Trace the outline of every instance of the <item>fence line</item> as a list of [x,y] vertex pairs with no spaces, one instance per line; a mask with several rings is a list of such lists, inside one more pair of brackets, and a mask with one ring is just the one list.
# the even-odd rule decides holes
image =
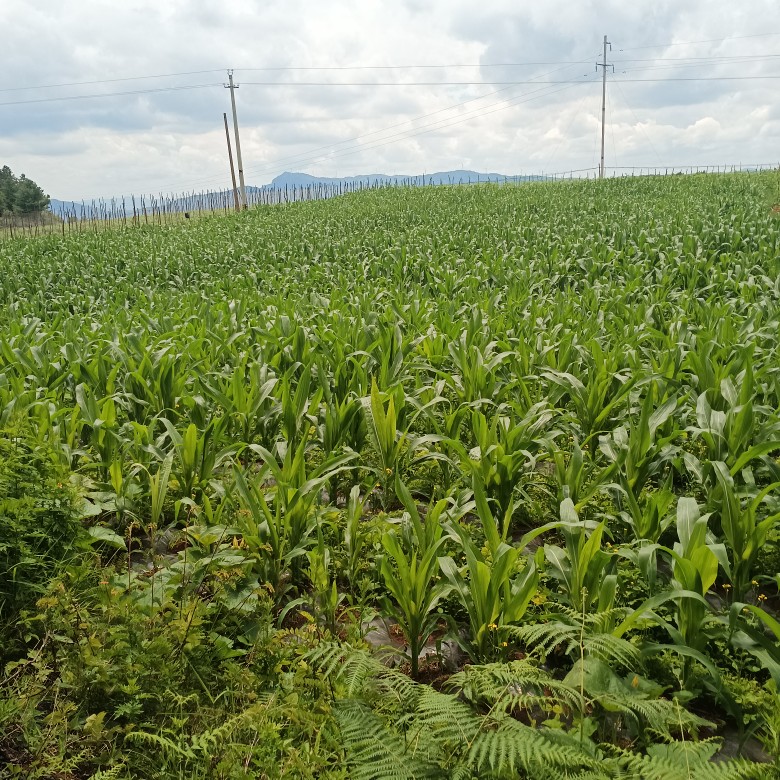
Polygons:
[[[115,226],[135,226],[153,224],[165,224],[198,215],[232,211],[234,207],[233,190],[208,191],[166,195],[146,195],[82,202],[60,210],[30,215],[0,215],[0,237],[28,236],[57,231],[63,234],[108,228]],[[597,178],[598,167],[547,173],[499,177],[480,174],[464,179],[419,176],[411,177],[387,177],[368,180],[321,182],[298,186],[247,188],[247,200],[249,206],[274,205],[328,199],[362,191],[389,188],[414,188],[427,186],[464,185],[483,183],[516,184]],[[780,168],[779,163],[741,164],[727,165],[681,166],[617,166],[607,169],[608,178],[635,176],[662,176],[686,174],[742,172],[751,173]]]

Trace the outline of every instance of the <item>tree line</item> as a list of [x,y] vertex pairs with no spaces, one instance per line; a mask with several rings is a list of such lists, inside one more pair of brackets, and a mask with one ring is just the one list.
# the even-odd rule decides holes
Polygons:
[[17,214],[31,214],[41,212],[48,208],[50,197],[43,192],[40,186],[23,174],[17,177],[6,164],[0,171],[0,215]]

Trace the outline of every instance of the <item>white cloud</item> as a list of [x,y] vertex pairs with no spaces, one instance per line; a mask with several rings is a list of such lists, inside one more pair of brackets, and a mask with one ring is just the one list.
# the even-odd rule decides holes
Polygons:
[[[681,62],[677,58],[776,54],[780,35],[745,39],[738,37],[780,31],[780,7],[772,0],[744,0],[740,3],[584,1],[452,0],[326,0],[317,4],[309,0],[236,1],[220,6],[206,0],[128,0],[120,5],[84,0],[70,4],[48,0],[5,0],[0,7],[0,27],[4,32],[0,103],[73,95],[137,91],[167,86],[214,85],[197,89],[16,105],[0,105],[0,162],[32,177],[55,197],[94,197],[131,192],[225,187],[228,179],[221,112],[230,110],[224,68],[233,66],[242,85],[237,94],[247,181],[260,184],[284,170],[304,170],[328,176],[367,172],[414,173],[462,167],[516,173],[580,168],[596,164],[600,114],[600,87],[594,65],[605,30],[612,41],[616,73],[609,91],[607,165],[666,165],[772,161],[780,139],[780,115],[774,96],[780,80],[635,82],[631,80],[780,74],[780,60]],[[526,81],[586,79],[589,83],[569,86],[264,87],[250,81]],[[262,71],[263,67],[417,64],[481,64],[478,68],[400,70]],[[45,89],[14,88],[208,70],[165,79],[146,79]],[[493,63],[530,62],[560,63],[496,69]],[[473,102],[407,123],[467,100]],[[694,40],[704,43],[640,48]]]

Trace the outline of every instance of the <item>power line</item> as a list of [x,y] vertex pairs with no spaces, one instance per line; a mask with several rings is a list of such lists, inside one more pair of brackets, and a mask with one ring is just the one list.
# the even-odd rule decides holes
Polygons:
[[[564,85],[573,85],[587,83],[580,80],[557,80],[543,81],[520,80],[514,81],[402,82],[241,82],[248,86],[283,87],[425,87],[436,86],[502,86],[545,85],[549,86]],[[87,95],[75,95],[2,102],[0,106],[24,105],[134,95],[138,95],[176,91],[183,91],[221,86],[221,82],[206,84],[174,86]],[[744,75],[740,76],[702,76],[659,78],[624,79],[622,83],[660,83],[690,81],[740,81],[780,79],[780,75]]]
[[[379,70],[441,69],[458,68],[504,68],[538,66],[588,64],[590,59],[567,61],[538,61],[495,63],[471,63],[384,65],[312,66],[268,66],[252,68],[236,68],[237,72],[309,72],[322,71]],[[222,72],[225,68],[122,77],[106,79],[78,81],[0,88],[0,93],[103,84],[153,79]],[[780,54],[767,55],[727,55],[707,57],[624,59],[615,62],[686,61],[693,60],[732,60],[778,58]],[[620,49],[620,51],[630,51],[646,48],[657,48],[651,46],[632,49]],[[657,46],[687,45],[686,44],[660,44]],[[780,33],[768,33],[767,35],[780,35]],[[762,36],[742,36],[746,38]],[[713,40],[730,40],[726,38]],[[701,43],[710,41],[690,42]]]
[[[268,66],[252,68],[235,68],[235,72],[292,72],[301,71],[310,72],[315,71],[386,70],[437,69],[460,68],[488,68],[586,64],[589,60],[578,60],[576,61],[555,61],[455,64],[420,64],[398,65],[359,65],[337,66]],[[52,89],[73,86],[95,85],[148,79],[167,78],[208,73],[224,72],[225,68],[147,75],[133,76],[94,80],[66,82],[50,84],[8,87],[0,88],[0,93],[44,89]]]
[[174,86],[108,93],[99,93],[88,95],[63,96],[26,100],[2,102],[0,106],[4,106],[34,104],[75,100],[80,100],[131,95],[139,95],[172,91],[181,91],[214,87],[221,87],[222,83],[207,84]]
[[[707,68],[709,72],[724,72],[722,71],[716,71],[715,68],[723,68],[733,64],[749,65],[754,64],[758,65],[762,62],[759,58],[754,60],[744,61],[732,63],[727,62],[723,63],[719,62],[703,63],[684,63],[653,65],[646,65],[635,66],[625,65],[617,61],[615,63],[619,68],[620,72],[629,74],[655,72],[660,71],[686,72],[688,73],[697,71],[690,69],[698,69]],[[758,77],[762,74],[756,72],[754,77]]]
[[[415,87],[438,86],[517,86],[541,84],[556,85],[582,83],[574,80],[543,81],[534,80],[484,81],[425,81],[403,82],[310,82],[242,81],[244,85],[271,87]],[[73,95],[1,102],[0,106],[19,105],[133,95],[149,94],[159,92],[192,90],[218,86],[221,84],[205,84],[172,86],[84,95]],[[701,60],[702,65],[718,62],[756,62],[780,57],[780,55],[748,55],[741,57],[681,58],[677,60],[669,58],[625,60],[617,60],[614,64],[637,62]],[[684,77],[664,79],[628,79],[623,82],[702,81],[770,79],[780,78],[780,75],[745,75],[732,77]],[[0,92],[50,88],[81,84],[85,85],[153,78],[164,78],[166,74],[158,76],[143,76],[127,78],[34,87],[0,88]],[[658,66],[643,68],[632,68],[627,71],[653,70],[676,66]],[[275,70],[302,70],[305,68],[279,68]],[[191,73],[205,73],[217,71],[192,71]],[[572,61],[572,64],[581,64],[585,61]],[[425,66],[430,67],[460,67],[456,66]],[[386,66],[391,67],[419,67],[415,66]],[[354,66],[367,68],[374,66]],[[188,75],[184,73],[168,75]]]
[[[386,139],[378,139],[379,142],[367,146],[359,145],[345,149],[331,155],[319,155],[307,160],[303,160],[297,164],[302,165],[315,162],[321,159],[326,158],[330,160],[378,148],[426,134],[489,115],[541,97],[545,97],[569,89],[574,83],[594,83],[592,79],[590,82],[571,82],[556,90],[547,91],[544,95],[536,95],[523,100],[515,99],[505,105],[501,105],[489,111],[479,110],[469,112],[472,116],[463,117],[451,121],[447,120],[442,120],[426,127],[415,129],[415,132],[401,133],[391,136]],[[279,166],[270,167],[265,171],[256,171],[256,173],[271,172],[278,169]],[[445,125],[440,122],[447,122]]]
[[681,62],[704,61],[708,62],[713,61],[742,61],[756,59],[767,59],[780,57],[780,54],[754,54],[752,55],[715,55],[707,57],[694,57],[672,58],[663,57],[649,58],[626,58],[619,60],[615,60],[616,63],[623,62]]
[[[591,60],[574,60],[572,61],[539,61],[492,63],[471,63],[384,65],[312,66],[271,66],[235,69],[240,72],[321,72],[360,70],[402,70],[425,69],[476,68],[506,68],[557,65],[568,65],[587,64]],[[208,73],[222,72],[225,68],[122,77],[94,80],[66,82],[51,84],[5,87],[0,88],[0,93],[103,84],[163,78],[167,78]],[[780,54],[767,55],[728,55],[707,57],[624,59],[616,62],[692,61],[697,60],[720,61],[735,60],[733,61],[778,58]],[[622,49],[619,51],[631,51],[635,49]],[[640,49],[655,47],[636,47]],[[746,37],[763,37],[761,36],[742,36]],[[765,35],[776,35],[774,32]]]
[[334,71],[357,70],[387,70],[420,69],[474,68],[492,68],[561,65],[587,64],[590,60],[577,60],[573,61],[547,61],[499,63],[447,64],[419,64],[397,65],[360,65],[338,66],[273,66],[254,68],[237,68],[237,72],[288,71]]
[[126,77],[88,81],[69,82],[65,83],[44,85],[16,87],[4,88],[0,88],[0,93],[7,92],[42,89],[51,89],[71,86],[92,85],[149,79],[173,77],[217,72],[221,72],[225,69],[204,70],[174,73],[139,76]]
[[[585,83],[575,80],[539,81],[514,80],[516,81],[466,81],[410,82],[252,82],[242,81],[244,85],[272,87],[417,87],[450,86],[496,86],[509,85],[513,86],[543,84],[548,85],[559,85]],[[780,74],[775,75],[762,75],[702,77],[677,77],[662,79],[627,79],[626,82],[716,81],[729,80],[780,79]]]
[[[283,165],[288,164],[298,165],[319,159],[325,155],[311,157],[314,153],[324,150],[335,150],[343,145],[381,134],[393,129],[415,122],[480,101],[513,89],[513,86],[506,86],[481,96],[473,98],[421,115],[366,133],[361,134],[332,144],[328,144],[308,150],[304,152],[279,158],[259,166],[250,166],[245,170],[258,174],[274,170]],[[164,185],[163,189],[168,186],[181,186],[188,184],[221,181],[223,176],[187,181],[176,185]],[[539,77],[553,74],[565,70],[572,68],[567,65],[542,74]],[[497,105],[505,101],[484,106],[480,110]],[[404,132],[411,132],[417,129],[413,127]],[[514,98],[525,96],[520,94]],[[440,121],[449,121],[447,118]]]

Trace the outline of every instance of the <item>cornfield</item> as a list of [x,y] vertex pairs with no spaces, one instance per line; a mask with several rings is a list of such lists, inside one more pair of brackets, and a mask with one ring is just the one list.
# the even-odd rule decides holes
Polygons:
[[[270,205],[195,220],[15,239],[0,243],[0,427],[7,439],[43,452],[66,482],[85,532],[93,589],[64,580],[82,614],[73,625],[131,610],[155,632],[170,619],[179,663],[260,675],[258,649],[274,635],[275,653],[293,653],[312,675],[281,664],[251,700],[226,692],[232,716],[198,723],[207,734],[186,731],[217,701],[209,678],[196,685],[190,702],[150,709],[158,688],[128,710],[130,694],[108,686],[102,700],[84,694],[58,723],[69,734],[100,713],[107,724],[83,755],[72,747],[73,772],[99,771],[108,752],[134,776],[203,777],[770,777],[771,765],[715,755],[724,732],[761,737],[764,761],[780,763],[780,716],[774,693],[761,713],[745,698],[780,684],[780,227],[771,203],[777,174],[773,172],[412,189],[373,189],[326,200]],[[297,715],[306,697],[327,703],[323,741]],[[14,710],[4,723],[28,747],[43,737]],[[17,564],[0,585],[0,602],[10,604],[24,568]],[[24,653],[65,640],[32,626]],[[388,626],[389,661],[367,641],[378,622]],[[247,774],[218,774],[215,756]],[[62,656],[84,645],[75,627]],[[16,672],[2,695],[20,697]],[[262,728],[277,735],[260,752]]]

